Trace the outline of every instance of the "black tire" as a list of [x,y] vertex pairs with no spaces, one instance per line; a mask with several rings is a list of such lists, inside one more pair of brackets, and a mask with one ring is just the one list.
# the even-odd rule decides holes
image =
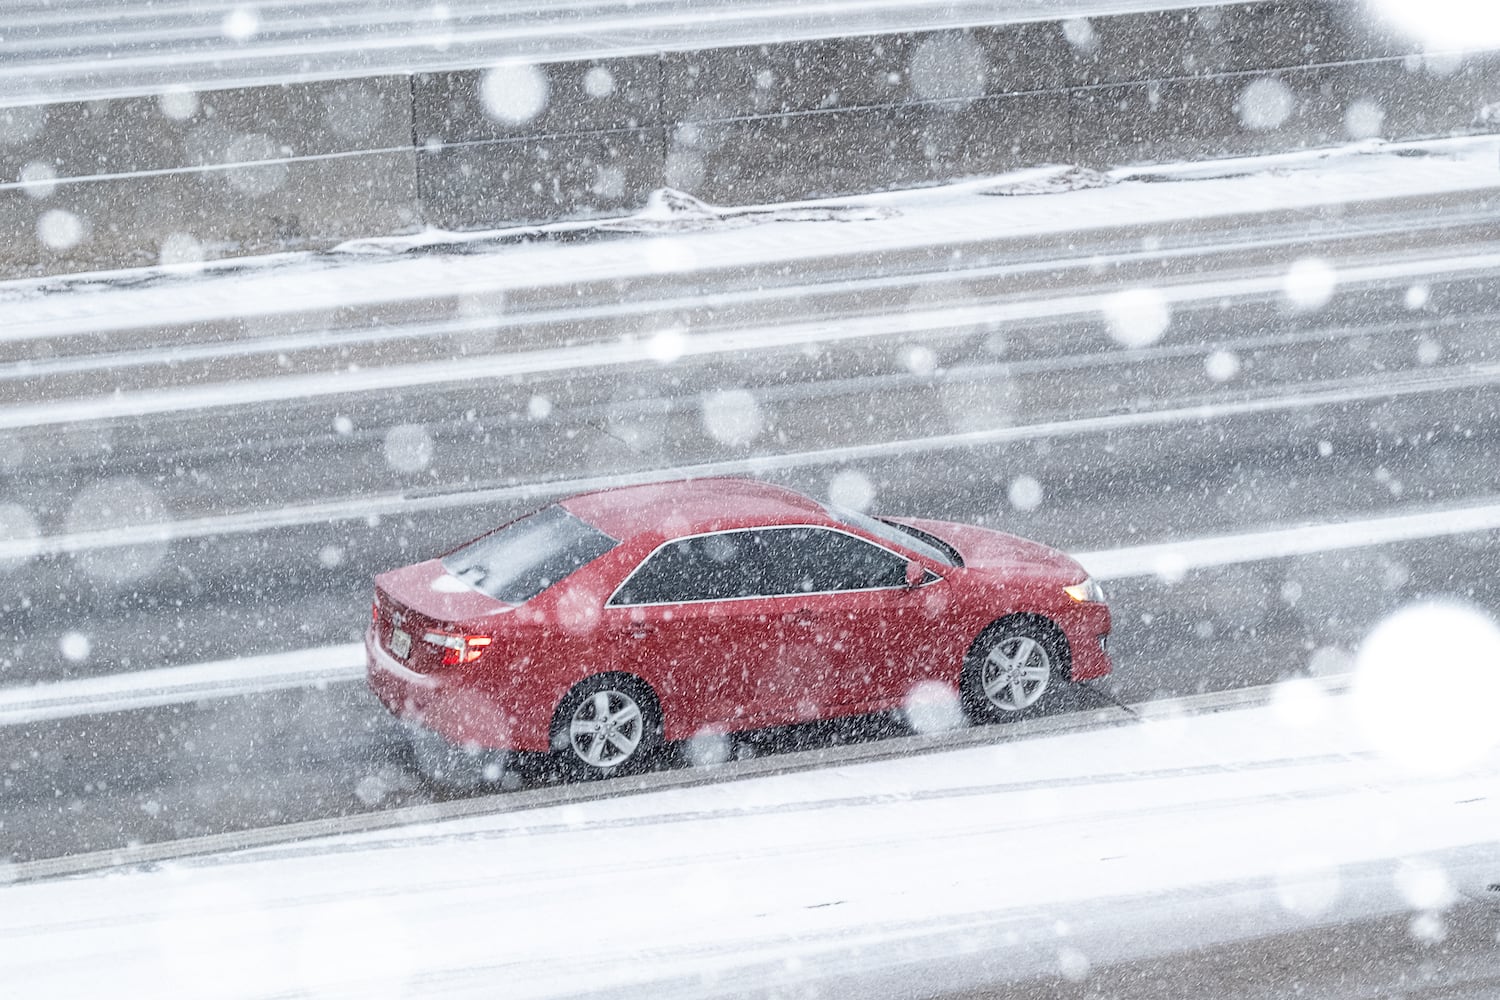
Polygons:
[[649,686],[629,674],[598,674],[579,683],[562,699],[554,715],[551,734],[552,749],[564,776],[574,779],[591,780],[638,772],[646,767],[661,745],[663,726],[659,701]]
[[960,687],[965,714],[975,725],[1013,721],[1042,714],[1049,708],[1070,672],[1070,652],[1066,638],[1056,626],[1047,619],[1032,615],[1014,615],[999,620],[987,627],[974,642],[965,660]]

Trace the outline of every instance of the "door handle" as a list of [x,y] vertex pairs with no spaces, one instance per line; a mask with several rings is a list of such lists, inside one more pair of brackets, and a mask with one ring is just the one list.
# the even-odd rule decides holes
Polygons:
[[644,639],[651,635],[654,630],[651,626],[644,624],[638,624],[616,630],[611,633],[611,639],[628,639],[639,640]]
[[818,615],[813,611],[806,609],[800,609],[783,615],[783,623],[805,627],[814,626],[818,620]]

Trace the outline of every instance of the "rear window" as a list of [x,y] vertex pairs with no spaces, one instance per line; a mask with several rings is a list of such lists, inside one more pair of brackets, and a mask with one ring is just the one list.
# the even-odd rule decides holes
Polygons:
[[547,588],[615,547],[618,541],[576,517],[560,506],[554,505],[516,521],[445,556],[441,561],[447,571],[485,594],[507,603],[522,604]]

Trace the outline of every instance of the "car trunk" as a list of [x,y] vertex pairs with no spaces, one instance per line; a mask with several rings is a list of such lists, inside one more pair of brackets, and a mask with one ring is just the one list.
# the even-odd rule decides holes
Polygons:
[[373,623],[378,644],[408,668],[418,672],[427,672],[453,666],[443,662],[447,648],[438,640],[477,633],[486,634],[492,630],[494,618],[511,610],[510,606],[480,593],[447,572],[439,559],[377,575]]

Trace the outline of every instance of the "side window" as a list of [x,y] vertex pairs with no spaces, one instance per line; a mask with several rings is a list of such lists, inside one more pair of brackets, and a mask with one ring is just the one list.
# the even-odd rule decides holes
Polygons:
[[760,562],[752,557],[755,531],[721,533],[684,539],[665,545],[649,557],[625,583],[609,602],[614,605],[673,603],[753,596],[762,591],[757,567]]
[[818,528],[796,530],[801,537],[787,540],[793,546],[783,557],[784,574],[794,578],[778,582],[795,585],[780,591],[784,593],[859,590],[904,586],[906,560],[878,546],[844,533]]
[[844,533],[813,527],[786,527],[720,533],[684,539],[666,545],[649,557],[610,600],[612,605],[657,604],[867,589],[903,586],[906,560],[877,546]]

